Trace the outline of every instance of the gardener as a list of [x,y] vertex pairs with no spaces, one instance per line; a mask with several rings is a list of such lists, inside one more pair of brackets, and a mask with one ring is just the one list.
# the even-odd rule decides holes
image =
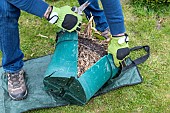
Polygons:
[[[33,14],[37,16],[46,18],[50,23],[55,24],[59,27],[70,32],[77,30],[80,30],[80,25],[82,18],[80,15],[78,15],[72,11],[71,12],[71,7],[67,6],[61,7],[62,8],[57,8],[53,6],[49,6],[46,2],[44,2],[41,0],[0,0],[0,47],[3,55],[2,62],[2,66],[8,78],[8,92],[10,97],[15,100],[20,100],[26,97],[27,93],[27,91],[24,79],[23,62],[22,60],[24,56],[21,50],[20,49],[19,32],[18,27],[18,21],[20,14],[20,10],[23,10],[29,13]],[[119,0],[101,0],[110,30],[113,36],[108,48],[109,52],[113,54],[114,61],[117,66],[119,66],[119,61],[123,60],[124,56],[122,58],[121,54],[117,56],[117,51],[118,49],[118,53],[125,53],[123,52],[127,49],[123,49],[128,47],[126,39],[127,39],[126,35],[124,35],[125,30],[123,16],[121,7],[120,2]]]

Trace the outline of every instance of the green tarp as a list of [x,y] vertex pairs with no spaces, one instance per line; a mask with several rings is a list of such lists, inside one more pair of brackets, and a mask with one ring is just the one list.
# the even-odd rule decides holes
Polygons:
[[6,76],[3,76],[4,71],[2,70],[4,69],[0,68],[1,77],[0,84],[0,113],[17,113],[22,112],[33,109],[42,108],[47,108],[52,107],[61,106],[69,104],[69,103],[65,101],[58,98],[59,99],[54,99],[53,96],[50,95],[46,93],[43,89],[44,88],[43,81],[45,71],[51,59],[51,55],[47,56],[35,59],[29,60],[25,62],[24,70],[26,71],[26,81],[28,88],[28,95],[26,99],[19,101],[14,101],[8,96],[6,83],[5,81],[7,80]]
[[[51,59],[51,55],[47,56],[46,56],[35,59],[29,60],[25,62],[24,70],[26,71],[26,81],[28,88],[28,95],[26,99],[25,100],[17,101],[13,101],[8,95],[6,88],[7,88],[6,83],[6,77],[4,76],[3,75],[4,72],[2,68],[0,68],[1,77],[0,82],[0,113],[17,113],[26,111],[34,109],[43,108],[48,108],[53,107],[62,106],[70,104],[68,101],[64,100],[59,97],[55,97],[55,98],[44,90],[43,80],[44,78],[44,74]],[[139,75],[137,67],[133,67],[133,68],[128,69],[126,74],[122,74],[119,76],[113,79],[110,79],[105,86],[100,89],[95,95],[96,96],[118,88],[123,86],[137,84],[142,82],[141,76]]]

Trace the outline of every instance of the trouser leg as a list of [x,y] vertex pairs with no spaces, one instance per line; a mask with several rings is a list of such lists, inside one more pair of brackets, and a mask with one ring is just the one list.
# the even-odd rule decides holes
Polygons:
[[24,56],[20,48],[19,32],[18,25],[18,21],[20,14],[20,10],[6,1],[7,0],[0,0],[0,35],[0,48],[2,52],[2,65],[5,71],[8,72],[14,72],[20,70],[23,66],[23,62],[22,60]]
[[107,18],[108,26],[109,24],[110,31],[112,35],[116,35],[122,33],[126,32],[125,31],[124,18],[121,5],[120,2],[120,0],[101,0],[104,10],[106,18]]
[[[94,0],[90,2],[92,3],[84,10],[84,12],[89,20],[91,16],[91,13],[93,17],[94,15],[94,20],[96,25],[96,29],[99,31],[103,32],[104,30],[108,28],[108,26],[106,18],[104,14],[104,11],[100,9],[98,2],[98,0]],[[78,0],[80,5],[81,5],[87,1],[85,0]]]

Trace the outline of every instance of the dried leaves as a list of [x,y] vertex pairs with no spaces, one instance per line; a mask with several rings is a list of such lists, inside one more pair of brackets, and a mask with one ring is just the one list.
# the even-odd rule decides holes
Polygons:
[[102,57],[107,54],[107,43],[106,41],[102,41],[97,39],[92,39],[79,37],[79,44],[78,51],[79,49],[78,60],[78,76],[80,76],[82,74],[89,68],[93,65]]
[[78,76],[80,76],[89,68],[93,65],[102,57],[107,54],[107,42],[106,40],[102,40],[96,39],[92,36],[92,32],[97,30],[95,30],[94,26],[93,28],[93,16],[92,16],[89,21],[85,26],[85,28],[84,32],[79,34],[79,41],[78,52],[79,50],[78,59]]

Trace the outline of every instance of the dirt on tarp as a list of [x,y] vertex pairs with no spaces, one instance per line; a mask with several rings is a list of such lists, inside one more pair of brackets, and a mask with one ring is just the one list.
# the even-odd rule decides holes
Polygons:
[[107,54],[107,45],[108,45],[106,41],[107,40],[101,40],[93,38],[89,37],[91,38],[80,36],[79,35],[78,43],[79,41],[78,52],[79,50],[78,57],[78,76],[80,76],[89,68],[93,65],[102,57]]

